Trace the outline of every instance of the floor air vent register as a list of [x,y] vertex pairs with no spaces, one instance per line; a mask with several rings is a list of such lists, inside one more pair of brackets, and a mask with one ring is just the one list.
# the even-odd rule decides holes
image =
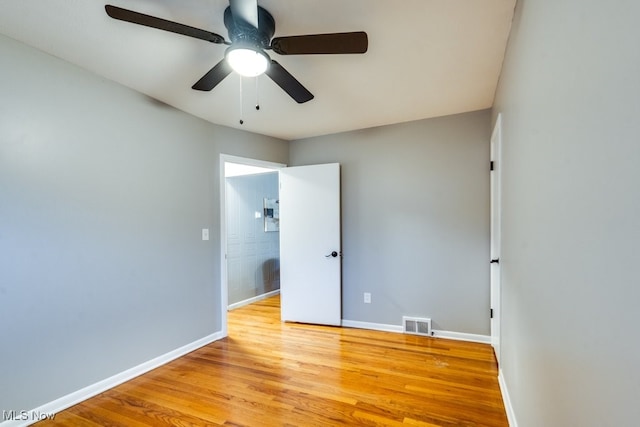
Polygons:
[[409,317],[403,316],[403,332],[409,334],[428,336],[432,336],[431,325],[431,318],[423,318]]

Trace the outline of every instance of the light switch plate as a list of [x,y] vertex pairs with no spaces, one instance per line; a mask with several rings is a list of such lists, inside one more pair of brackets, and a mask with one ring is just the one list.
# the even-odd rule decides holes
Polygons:
[[203,228],[202,231],[202,240],[204,241],[208,241],[209,239],[209,229],[205,228]]

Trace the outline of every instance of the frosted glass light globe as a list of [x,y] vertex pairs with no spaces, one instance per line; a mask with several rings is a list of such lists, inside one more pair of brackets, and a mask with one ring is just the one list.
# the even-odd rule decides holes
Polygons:
[[266,54],[258,50],[243,48],[230,48],[226,53],[226,59],[233,70],[239,74],[246,77],[255,77],[264,73],[267,69],[269,62]]

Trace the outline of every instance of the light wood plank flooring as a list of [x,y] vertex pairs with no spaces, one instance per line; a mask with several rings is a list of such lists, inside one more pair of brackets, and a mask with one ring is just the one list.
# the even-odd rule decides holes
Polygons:
[[279,320],[279,296],[229,312],[229,337],[206,346],[168,364],[57,414],[53,421],[40,422],[38,426],[57,425],[98,426],[324,426],[347,425],[393,426],[508,426],[497,380],[497,370],[492,350],[488,345],[365,330],[285,323]]

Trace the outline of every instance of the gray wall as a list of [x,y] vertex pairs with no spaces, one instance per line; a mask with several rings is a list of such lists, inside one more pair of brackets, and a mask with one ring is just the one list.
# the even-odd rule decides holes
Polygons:
[[637,426],[640,418],[640,341],[637,337],[637,323],[640,300],[640,146],[640,41],[640,3],[631,1],[612,2],[565,0],[519,1],[493,113],[503,113],[503,241],[501,263],[503,270],[503,336],[502,369],[520,427],[559,426]]
[[[229,305],[276,290],[280,288],[279,271],[280,252],[279,247],[279,232],[273,231],[265,232],[263,211],[265,198],[278,200],[278,172],[272,172],[253,175],[230,177],[226,179],[227,275]],[[256,218],[255,212],[261,213],[260,218]]]
[[[289,160],[287,142],[211,125],[2,36],[0,38],[0,257],[0,410],[27,410],[53,400],[220,330],[219,153],[224,153],[285,163]],[[211,241],[201,241],[201,228],[210,228]]]
[[[343,319],[401,326],[403,315],[432,317],[434,329],[489,335],[489,159],[490,111],[477,112],[295,141],[290,144],[290,165],[295,166],[317,163],[340,162],[342,166],[343,290]],[[363,304],[363,292],[372,292],[372,304]]]

